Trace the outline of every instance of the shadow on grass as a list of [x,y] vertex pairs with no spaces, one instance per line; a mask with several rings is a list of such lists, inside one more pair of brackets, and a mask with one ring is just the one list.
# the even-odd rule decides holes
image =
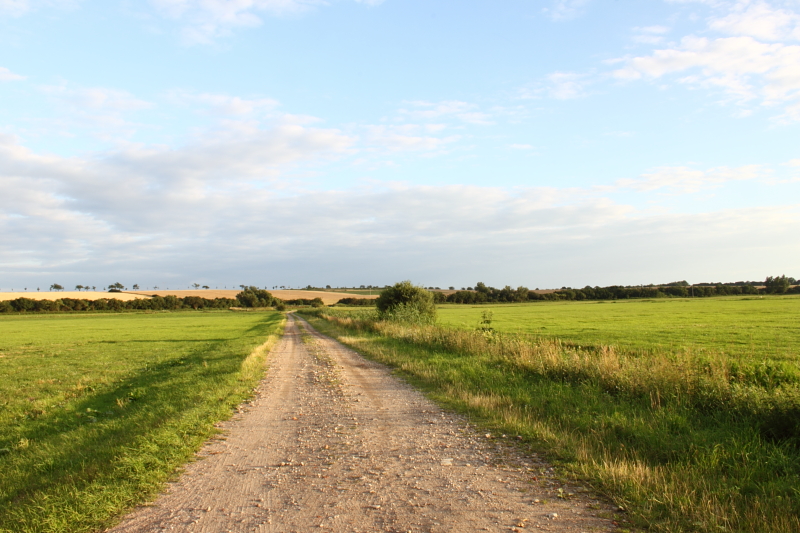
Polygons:
[[235,406],[249,394],[248,384],[239,381],[241,365],[253,347],[274,332],[281,315],[272,315],[234,339],[206,339],[202,341],[148,341],[204,344],[169,359],[140,368],[137,373],[100,390],[85,389],[65,406],[24,423],[19,442],[11,443],[8,453],[0,455],[0,464],[5,480],[0,484],[4,489],[0,496],[0,530],[19,531],[49,531],[62,529],[58,524],[67,519],[69,531],[89,531],[109,522],[120,511],[155,493],[176,467],[190,459],[200,444],[215,432],[213,423],[229,416]]

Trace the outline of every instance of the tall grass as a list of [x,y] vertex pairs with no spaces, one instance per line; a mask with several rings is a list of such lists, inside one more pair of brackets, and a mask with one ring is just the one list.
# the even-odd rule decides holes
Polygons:
[[501,334],[490,330],[470,331],[431,326],[414,326],[378,321],[364,312],[354,316],[337,310],[318,311],[315,323],[367,355],[394,366],[441,401],[478,416],[506,432],[522,434],[563,462],[573,474],[593,480],[596,486],[630,509],[635,522],[661,531],[800,531],[800,430],[800,375],[790,366],[732,361],[720,354],[656,351],[647,355],[601,346],[587,349],[521,334]]

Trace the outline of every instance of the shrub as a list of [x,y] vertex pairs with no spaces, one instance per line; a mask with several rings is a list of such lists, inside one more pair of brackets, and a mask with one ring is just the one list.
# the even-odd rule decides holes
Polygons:
[[236,298],[240,303],[242,307],[268,307],[274,305],[277,299],[269,292],[252,286],[246,288],[241,292],[237,294]]
[[409,281],[403,281],[385,289],[376,300],[377,309],[381,318],[411,323],[434,323],[436,319],[436,310],[433,295],[422,287],[416,286]]
[[346,297],[341,299],[337,302],[337,305],[348,306],[375,306],[376,300],[373,299],[361,298]]

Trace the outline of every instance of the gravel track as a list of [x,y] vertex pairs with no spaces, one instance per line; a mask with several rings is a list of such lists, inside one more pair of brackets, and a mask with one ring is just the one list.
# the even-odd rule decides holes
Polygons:
[[519,531],[532,530],[581,532],[613,530],[612,507],[592,498],[579,487],[566,485],[552,477],[550,466],[534,457],[524,457],[501,438],[489,438],[477,432],[461,417],[441,410],[415,390],[392,376],[386,367],[366,360],[337,342],[316,332],[304,320],[289,314],[284,337],[270,354],[268,371],[251,403],[243,405],[233,419],[220,425],[225,436],[209,442],[176,482],[152,504],[138,508],[111,531],[115,533],[155,531],[204,532],[289,532],[324,531],[347,532],[424,532]]

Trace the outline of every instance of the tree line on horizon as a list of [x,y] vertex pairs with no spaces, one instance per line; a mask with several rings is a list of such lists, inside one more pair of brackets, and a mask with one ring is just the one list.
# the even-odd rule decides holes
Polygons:
[[11,300],[0,301],[0,313],[43,312],[129,311],[140,310],[164,311],[186,309],[228,309],[234,307],[254,308],[259,307],[275,307],[282,310],[286,304],[295,305],[324,305],[321,299],[298,302],[280,300],[267,291],[252,287],[247,287],[233,298],[218,298],[210,299],[197,296],[178,297],[173,295],[164,296],[154,295],[149,298],[140,298],[124,301],[113,297],[90,300],[75,298],[64,298],[53,300],[39,300],[22,297]]
[[563,288],[552,292],[544,293],[521,286],[515,289],[509,286],[500,289],[478,282],[473,290],[459,290],[448,295],[442,292],[433,292],[436,303],[454,303],[465,304],[488,303],[519,303],[528,301],[591,300],[615,300],[620,299],[677,297],[682,298],[739,295],[782,294],[800,294],[800,288],[794,278],[784,276],[769,276],[763,283],[763,289],[753,283],[738,282],[727,284],[690,285],[686,282],[676,282],[659,286],[652,285],[644,286],[621,286],[595,287],[587,286],[581,289]]

